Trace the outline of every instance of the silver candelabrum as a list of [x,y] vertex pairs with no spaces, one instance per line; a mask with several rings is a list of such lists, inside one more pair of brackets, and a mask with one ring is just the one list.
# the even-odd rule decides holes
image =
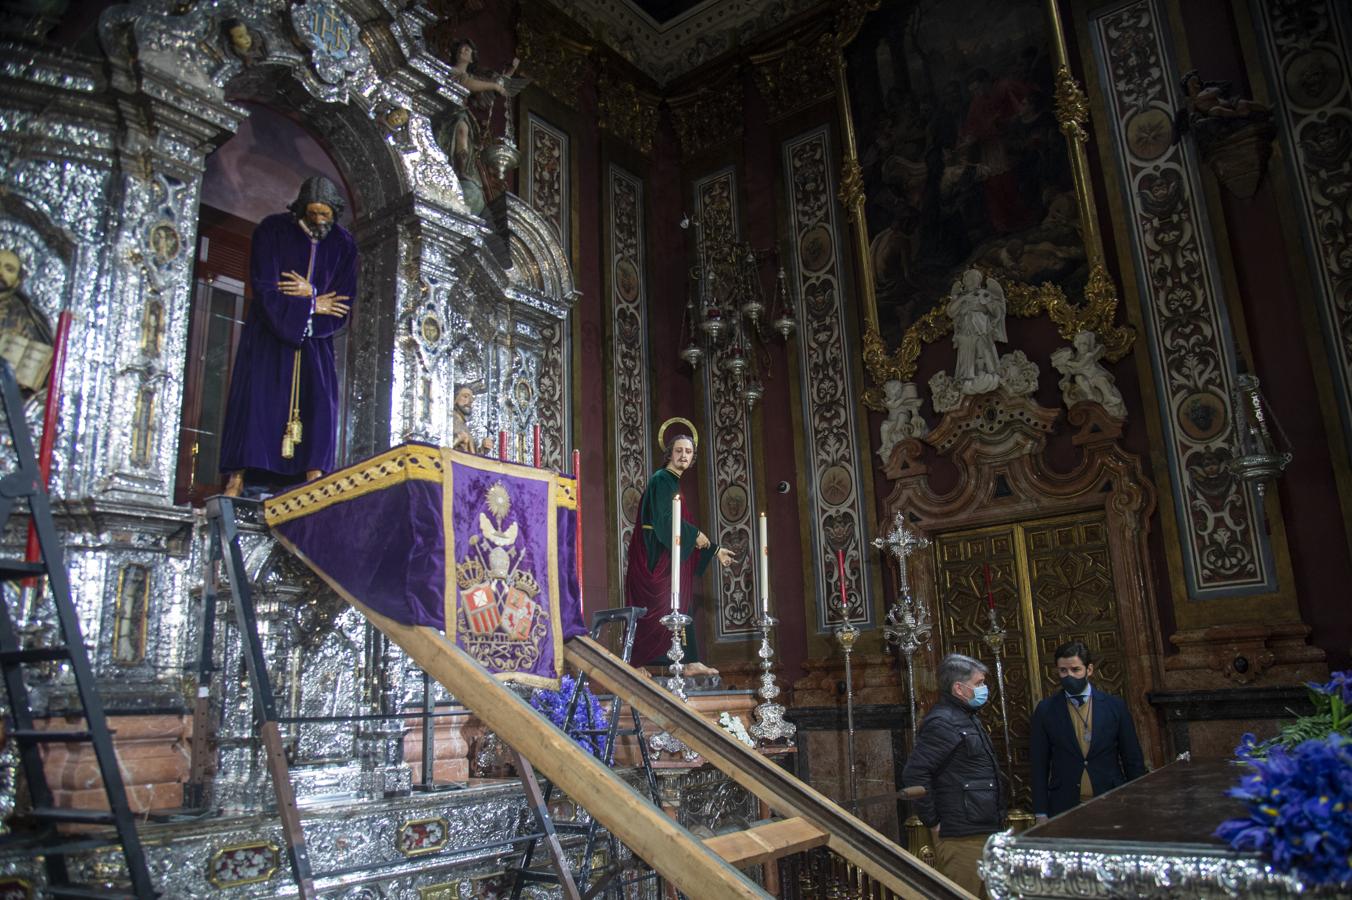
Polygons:
[[[899,587],[897,600],[888,611],[884,628],[885,639],[894,643],[905,660],[908,689],[909,721],[914,749],[918,730],[915,678],[913,656],[922,645],[928,646],[933,630],[933,624],[928,608],[911,594],[907,558],[916,551],[929,546],[930,541],[908,528],[903,513],[897,512],[892,531],[872,542],[874,547],[896,557],[899,571]],[[904,822],[908,847],[911,853],[928,862],[935,858],[928,831],[916,814],[912,813]]]
[[758,694],[764,701],[754,709],[755,723],[748,729],[751,735],[763,742],[771,742],[783,738],[791,742],[797,726],[784,720],[785,707],[773,701],[781,693],[776,684],[772,660],[774,653],[770,639],[771,630],[778,622],[766,612],[759,619],[762,638],[758,654],[761,660],[761,684]]
[[[681,641],[685,629],[693,623],[692,617],[678,611],[674,610],[658,620],[671,632],[672,642],[668,652],[668,658],[672,661],[669,669],[671,676],[667,682],[667,687],[683,701],[687,701],[683,671],[684,648]],[[666,730],[649,737],[649,748],[656,753],[667,752],[680,755],[686,761],[693,761],[699,754]]]
[[892,531],[872,541],[873,547],[896,556],[899,573],[899,589],[897,599],[888,612],[884,632],[886,639],[894,643],[905,659],[907,672],[910,721],[913,743],[917,732],[914,667],[913,656],[922,645],[928,645],[934,627],[926,604],[913,598],[909,582],[908,557],[916,551],[929,546],[930,541],[914,532],[907,526],[904,515],[898,511],[895,517]]

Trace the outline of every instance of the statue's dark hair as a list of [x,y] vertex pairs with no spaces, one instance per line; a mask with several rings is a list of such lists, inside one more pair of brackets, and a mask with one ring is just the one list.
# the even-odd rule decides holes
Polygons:
[[297,218],[303,218],[309,203],[321,203],[330,207],[335,221],[340,217],[345,207],[344,199],[338,187],[328,177],[317,175],[308,178],[303,182],[296,199],[287,207]]
[[680,433],[672,437],[665,448],[665,461],[670,462],[675,443],[680,440],[684,440],[689,441],[692,445],[692,451],[695,447],[695,442],[692,435],[684,433]]
[[466,70],[473,74],[477,74],[478,53],[477,46],[473,40],[467,37],[463,37],[455,40],[451,43],[448,53],[448,61],[450,65],[455,66],[458,57],[459,49],[463,46],[469,46],[472,52],[471,60]]

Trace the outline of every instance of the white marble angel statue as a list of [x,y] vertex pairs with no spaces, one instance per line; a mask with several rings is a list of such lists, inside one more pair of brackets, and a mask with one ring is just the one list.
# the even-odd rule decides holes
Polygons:
[[1051,354],[1052,366],[1063,374],[1059,383],[1065,405],[1069,408],[1080,402],[1088,401],[1097,402],[1113,417],[1126,419],[1126,406],[1112,376],[1100,362],[1105,352],[1094,331],[1080,331],[1073,337],[1073,347],[1061,347]]
[[986,277],[978,269],[969,269],[952,285],[946,311],[953,322],[954,334],[953,340],[956,351],[955,379],[964,394],[973,395],[991,391],[1000,386],[999,360],[995,342],[1007,342],[1005,322],[1007,304],[1003,289],[995,279]]
[[896,444],[910,438],[920,438],[928,433],[928,425],[918,411],[924,400],[919,396],[917,384],[911,382],[901,382],[894,379],[884,383],[884,402],[888,410],[888,416],[880,425],[880,442],[879,455],[884,463],[888,461]]

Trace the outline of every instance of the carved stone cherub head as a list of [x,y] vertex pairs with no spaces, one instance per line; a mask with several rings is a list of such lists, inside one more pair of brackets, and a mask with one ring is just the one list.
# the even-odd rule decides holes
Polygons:
[[238,18],[230,18],[223,21],[221,25],[228,49],[247,65],[262,59],[267,55],[266,44],[261,36],[248,27],[244,21]]

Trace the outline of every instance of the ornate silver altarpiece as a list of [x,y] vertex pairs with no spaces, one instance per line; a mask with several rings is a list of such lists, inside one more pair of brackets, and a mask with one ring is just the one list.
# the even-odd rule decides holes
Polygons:
[[[74,313],[51,484],[84,631],[121,749],[134,740],[160,754],[120,751],[132,790],[183,769],[203,578],[201,517],[173,499],[204,158],[236,132],[253,101],[281,111],[320,137],[353,192],[361,267],[357,310],[346,335],[340,464],[408,440],[450,443],[453,384],[483,384],[474,413],[478,430],[526,434],[543,421],[545,461],[566,459],[561,423],[568,421],[562,356],[549,348],[577,297],[566,253],[546,220],[510,193],[481,218],[469,214],[455,172],[434,140],[431,122],[465,104],[467,96],[423,39],[434,18],[423,2],[280,2],[146,0],[105,9],[98,26],[99,56],[51,47],[6,20],[0,32],[0,247],[14,247],[25,262],[25,290],[53,322],[63,308]],[[244,523],[242,541],[281,715],[334,717],[290,732],[292,771],[317,872],[353,870],[351,877],[319,884],[328,897],[473,896],[479,874],[502,869],[503,851],[467,855],[454,849],[510,833],[526,807],[516,786],[453,794],[412,794],[403,751],[405,720],[375,718],[415,709],[422,703],[422,673],[258,528]],[[153,874],[167,896],[285,897],[289,890],[282,839],[252,727],[251,703],[227,596],[223,594],[214,654],[211,818],[149,827],[145,838]],[[71,709],[66,679],[57,668],[34,693],[41,713]],[[230,50],[225,23],[237,18],[267,53],[247,59]],[[159,809],[181,803],[173,774],[139,803]],[[32,857],[0,859],[0,877],[42,878]],[[75,862],[111,878],[119,873],[115,854],[90,853]],[[26,598],[10,598],[30,605],[24,618],[38,642],[47,617]],[[2,536],[11,553],[24,544],[22,530]],[[407,110],[407,124],[391,129],[388,112]],[[13,805],[12,760],[4,803]],[[41,419],[40,397],[31,406],[34,427]]]

